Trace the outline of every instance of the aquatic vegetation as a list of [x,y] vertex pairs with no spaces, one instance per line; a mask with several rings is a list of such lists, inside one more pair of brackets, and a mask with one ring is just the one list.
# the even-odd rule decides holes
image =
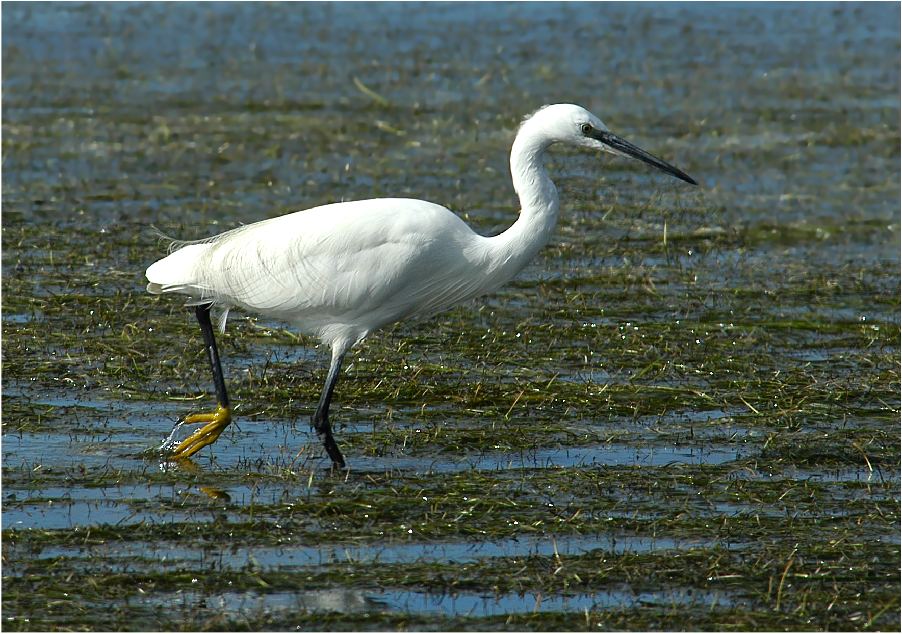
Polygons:
[[[3,226],[2,237],[3,618],[5,630],[114,629],[591,629],[886,630],[899,628],[899,69],[883,53],[897,42],[898,7],[887,5],[737,7],[708,14],[704,6],[536,5],[495,5],[492,21],[444,4],[411,14],[392,5],[376,5],[365,17],[348,5],[151,6],[147,5],[4,6]],[[514,193],[504,187],[508,146],[524,110],[567,95],[600,109],[610,123],[650,150],[662,149],[704,185],[690,194],[626,163],[572,155],[550,163],[565,204],[553,241],[518,279],[494,295],[423,322],[394,326],[349,353],[334,418],[351,471],[333,474],[308,423],[325,373],[326,352],[282,324],[236,313],[220,343],[237,422],[197,461],[163,465],[153,452],[180,415],[212,404],[213,390],[193,316],[176,301],[146,296],[142,271],[167,248],[152,230],[188,239],[337,198],[407,195],[443,202],[486,234],[505,228],[516,214]],[[336,21],[344,28],[342,55],[330,50]]]

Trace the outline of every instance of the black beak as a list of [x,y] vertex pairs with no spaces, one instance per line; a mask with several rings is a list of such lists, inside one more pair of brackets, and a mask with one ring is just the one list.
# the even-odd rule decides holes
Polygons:
[[593,129],[589,135],[609,147],[617,153],[637,159],[670,174],[675,177],[693,185],[699,185],[696,181],[684,172],[623,139],[607,131]]

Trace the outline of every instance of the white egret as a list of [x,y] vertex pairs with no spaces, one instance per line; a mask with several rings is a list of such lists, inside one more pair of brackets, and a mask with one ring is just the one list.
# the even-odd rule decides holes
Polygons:
[[217,305],[226,311],[220,325],[223,330],[228,309],[236,307],[287,322],[331,347],[331,364],[312,422],[335,466],[344,467],[344,460],[333,437],[329,419],[329,406],[344,356],[351,347],[378,328],[409,317],[429,315],[491,291],[513,278],[548,241],[556,224],[559,208],[558,193],[542,162],[547,149],[557,142],[638,159],[691,184],[698,184],[684,172],[611,133],[600,119],[577,105],[561,104],[545,106],[523,121],[513,143],[510,160],[513,184],[521,205],[519,218],[505,231],[489,238],[475,233],[459,217],[444,207],[422,200],[386,198],[329,204],[247,225],[201,241],[187,243],[146,269],[149,293],[177,293],[189,296],[203,333],[219,402],[214,412],[188,415],[178,424],[204,424],[180,443],[174,442],[175,429],[163,446],[174,458],[187,458],[216,440],[231,420],[231,409],[210,320],[210,306]]

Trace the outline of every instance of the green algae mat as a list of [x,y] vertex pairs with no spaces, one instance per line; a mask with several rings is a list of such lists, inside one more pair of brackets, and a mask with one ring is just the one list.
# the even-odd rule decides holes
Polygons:
[[[900,626],[900,159],[899,5],[287,4],[4,4],[2,11],[2,627],[7,630],[898,630]],[[449,206],[480,233],[497,234],[517,216],[506,158],[520,119],[546,102],[578,102],[600,115],[613,131],[684,168],[702,183],[694,189],[626,160],[561,151],[548,160],[563,206],[553,240],[515,281],[493,295],[419,323],[404,323],[374,335],[348,354],[331,415],[350,470],[333,472],[309,423],[325,374],[328,352],[282,323],[234,312],[219,343],[237,419],[221,438],[190,461],[167,463],[154,453],[178,417],[213,405],[215,397],[198,327],[179,299],[147,296],[143,270],[167,251],[164,235],[193,240],[267,217],[328,202],[386,196],[418,197]]]

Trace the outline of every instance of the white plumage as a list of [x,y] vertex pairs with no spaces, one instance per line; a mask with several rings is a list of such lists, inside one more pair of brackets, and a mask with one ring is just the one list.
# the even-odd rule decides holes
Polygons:
[[147,268],[148,290],[152,293],[175,292],[191,296],[196,303],[212,302],[224,308],[236,307],[284,320],[332,345],[341,340],[353,343],[383,325],[414,315],[434,313],[480,293],[492,290],[507,280],[505,263],[498,260],[497,238],[480,237],[448,209],[427,202],[409,199],[376,199],[325,205],[241,227],[200,243],[188,244]]
[[193,305],[217,305],[226,310],[235,307],[288,322],[302,331],[314,335],[333,349],[330,375],[314,420],[335,464],[343,464],[339,451],[329,447],[328,405],[343,355],[351,346],[379,327],[416,315],[429,315],[493,290],[514,277],[549,239],[558,217],[558,194],[541,161],[546,149],[555,142],[563,142],[640,159],[691,183],[695,182],[679,170],[611,134],[599,119],[578,105],[560,104],[543,108],[523,122],[512,147],[511,162],[512,181],[522,204],[519,218],[508,230],[492,238],[478,235],[450,210],[426,201],[396,198],[366,200],[325,205],[244,226],[204,241],[186,244],[147,268],[148,292],[188,294]]

